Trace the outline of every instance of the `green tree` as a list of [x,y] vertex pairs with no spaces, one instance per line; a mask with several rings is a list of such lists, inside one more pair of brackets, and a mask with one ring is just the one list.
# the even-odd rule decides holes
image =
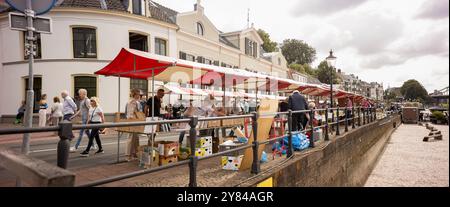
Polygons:
[[273,52],[277,51],[277,43],[272,41],[271,42],[270,35],[268,33],[261,29],[260,29],[257,31],[259,35],[263,41],[264,42],[262,46],[264,50],[264,51],[269,52]]
[[316,56],[316,50],[301,40],[293,39],[285,39],[282,44],[281,49],[282,53],[286,59],[289,65],[290,64],[294,63],[303,64],[310,64],[315,60]]
[[304,63],[306,64],[303,64],[303,67],[306,73],[307,74],[313,77],[317,78],[317,70],[313,68],[308,64]]
[[303,66],[302,65],[295,63],[293,63],[289,65],[289,69],[290,68],[294,70],[303,74],[307,74]]
[[429,99],[428,93],[421,83],[416,80],[412,79],[405,82],[404,82],[401,88],[401,93],[404,97],[405,99],[410,100],[416,100],[420,102],[428,101]]
[[396,95],[394,92],[388,92],[388,90],[386,90],[385,93],[385,98],[383,99],[388,100],[395,100],[397,96]]
[[319,65],[317,71],[317,77],[319,81],[326,84],[330,84],[331,80],[331,77],[330,75],[332,72],[333,76],[333,82],[334,84],[338,84],[339,83],[339,79],[335,70],[328,66],[326,61],[322,61]]

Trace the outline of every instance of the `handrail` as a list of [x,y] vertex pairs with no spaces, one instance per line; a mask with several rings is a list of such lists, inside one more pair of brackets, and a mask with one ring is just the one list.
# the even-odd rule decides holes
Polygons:
[[[252,119],[254,134],[254,141],[243,146],[237,147],[233,149],[227,150],[203,157],[197,157],[191,154],[190,159],[159,167],[131,172],[103,179],[80,185],[77,187],[83,187],[96,186],[137,176],[159,171],[187,164],[189,164],[190,178],[189,186],[196,186],[196,166],[198,161],[209,159],[244,150],[252,147],[253,153],[253,163],[251,173],[259,174],[259,160],[255,159],[259,146],[288,137],[289,142],[292,142],[292,136],[301,133],[312,132],[316,129],[325,128],[325,130],[332,126],[340,125],[342,122],[346,122],[346,133],[348,124],[351,119],[353,125],[358,119],[358,127],[374,122],[377,118],[375,108],[351,107],[337,107],[332,108],[305,110],[269,113],[255,113],[242,115],[238,115],[214,117],[191,117],[184,119],[145,121],[130,122],[110,123],[81,125],[73,125],[69,122],[61,122],[59,126],[45,127],[20,128],[12,129],[0,129],[0,135],[9,134],[48,132],[57,131],[61,139],[58,145],[58,167],[66,168],[68,156],[68,147],[63,144],[67,145],[73,130],[85,129],[141,126],[176,123],[189,123],[190,128],[181,131],[189,131],[189,135],[196,138],[196,128],[199,121],[210,121],[249,118]],[[288,115],[288,133],[280,136],[262,141],[256,140],[257,134],[257,119],[261,116],[268,116],[271,115]],[[315,112],[320,111],[332,112],[342,110],[345,114],[345,118],[339,119],[339,113],[337,117],[332,116],[331,121],[325,120],[321,126],[313,126],[311,122],[309,126],[302,130],[293,132],[291,128],[292,126],[292,114],[307,113],[311,115]],[[194,153],[195,147],[195,140],[190,142],[191,153]],[[310,147],[314,147],[313,133],[310,137]],[[362,117],[365,122],[361,125],[360,123]],[[337,128],[336,135],[339,135],[339,126]],[[289,152],[288,157],[292,157],[292,152]],[[60,155],[65,159],[60,162]],[[345,112],[352,112],[350,116]],[[62,148],[60,153],[60,144]],[[326,115],[325,117],[331,118]],[[327,137],[325,140],[329,140]],[[353,126],[352,129],[356,128]]]

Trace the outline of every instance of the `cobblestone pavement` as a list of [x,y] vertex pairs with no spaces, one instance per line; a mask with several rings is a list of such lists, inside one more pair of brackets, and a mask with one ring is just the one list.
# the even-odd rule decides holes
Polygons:
[[383,186],[390,187],[402,187],[449,186],[449,127],[446,125],[435,125],[435,127],[443,133],[443,141],[438,141],[422,142],[424,136],[428,135],[429,131],[424,126],[412,125],[401,125],[392,135],[390,140],[382,156],[370,176],[365,185],[367,187],[379,187]]

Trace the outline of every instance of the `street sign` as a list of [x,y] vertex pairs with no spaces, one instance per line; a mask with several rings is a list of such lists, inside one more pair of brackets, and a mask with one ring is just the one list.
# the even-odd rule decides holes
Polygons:
[[[55,5],[56,1],[57,0],[32,0],[31,3],[31,7],[33,11],[34,11],[36,15],[40,15],[46,13]],[[12,7],[17,10],[23,13],[25,13],[25,11],[27,7],[26,2],[27,4],[27,0],[6,0],[6,4],[7,3]]]
[[[16,13],[11,13],[13,12],[9,13],[9,21],[11,30],[27,31],[27,20],[25,15],[24,14]],[[36,16],[36,17],[33,18],[33,26],[35,30],[34,32],[41,33],[50,34],[52,30],[52,22],[50,18]]]

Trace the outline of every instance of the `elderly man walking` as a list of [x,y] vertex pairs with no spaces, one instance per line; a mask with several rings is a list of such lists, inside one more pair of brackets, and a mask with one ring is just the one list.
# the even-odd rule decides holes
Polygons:
[[71,97],[69,96],[67,91],[63,91],[62,90],[61,95],[64,101],[63,104],[63,120],[71,121],[73,116],[77,110],[77,107],[75,103]]
[[[80,115],[81,115],[83,125],[87,124],[89,111],[90,107],[90,101],[88,97],[87,96],[87,90],[85,89],[79,89],[78,92],[80,99],[79,106],[79,110],[70,118],[72,119]],[[75,146],[70,148],[70,152],[75,152],[78,148],[81,142],[81,141],[84,134],[85,132],[88,138],[90,137],[90,130],[81,129],[79,133],[79,136]],[[94,150],[96,148],[95,144],[94,146]]]

